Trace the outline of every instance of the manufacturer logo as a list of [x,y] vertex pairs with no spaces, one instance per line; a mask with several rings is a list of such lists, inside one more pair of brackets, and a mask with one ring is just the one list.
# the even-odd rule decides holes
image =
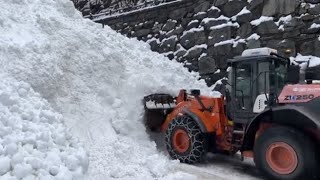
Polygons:
[[310,94],[308,95],[289,95],[285,96],[285,99],[283,100],[293,101],[306,100],[310,100],[315,98],[315,95],[314,94]]

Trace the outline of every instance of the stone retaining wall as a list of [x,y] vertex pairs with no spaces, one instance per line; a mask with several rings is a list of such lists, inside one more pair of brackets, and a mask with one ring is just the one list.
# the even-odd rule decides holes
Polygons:
[[223,72],[226,67],[226,60],[242,53],[246,48],[269,47],[277,49],[282,56],[296,56],[298,52],[303,55],[311,55],[320,57],[320,4],[319,0],[250,0],[235,0],[231,1],[225,0],[180,0],[154,7],[123,14],[105,17],[97,17],[92,20],[107,25],[119,32],[129,37],[134,37],[149,43],[152,50],[162,53],[171,59],[175,59],[180,62],[184,63],[191,71],[198,71],[207,81],[209,85],[216,81]]

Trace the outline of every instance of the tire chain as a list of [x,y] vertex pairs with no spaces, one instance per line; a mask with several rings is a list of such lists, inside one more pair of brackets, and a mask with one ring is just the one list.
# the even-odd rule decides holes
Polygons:
[[[166,139],[166,146],[168,151],[170,155],[173,159],[179,159],[181,162],[186,163],[191,163],[189,164],[200,162],[205,154],[206,152],[206,148],[205,139],[200,129],[196,123],[190,117],[186,116],[180,116],[171,121],[166,132],[165,141]],[[172,136],[175,129],[175,128],[179,128],[179,127],[184,129],[187,131],[191,141],[191,149],[187,151],[189,153],[184,154],[180,154],[173,149],[172,144]]]

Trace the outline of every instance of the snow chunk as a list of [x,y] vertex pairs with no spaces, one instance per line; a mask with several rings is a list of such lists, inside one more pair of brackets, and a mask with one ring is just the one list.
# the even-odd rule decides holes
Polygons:
[[11,161],[9,157],[5,156],[6,157],[0,156],[0,176],[4,175],[5,174],[10,171],[11,165],[10,166],[10,161]]
[[30,176],[32,172],[32,168],[30,164],[16,164],[18,165],[14,166],[13,171],[13,175],[20,179],[27,177],[29,174]]
[[220,12],[221,11],[218,7],[214,6],[211,6],[210,9],[213,10],[218,10]]
[[251,25],[257,26],[261,24],[263,22],[270,21],[274,19],[273,17],[261,16],[260,18],[255,20],[251,21]]
[[278,21],[276,23],[277,26],[279,26],[281,22],[282,23],[286,24],[292,20],[292,15],[287,15],[289,16],[281,17],[280,17]]
[[320,65],[320,59],[319,57],[311,56],[304,56],[300,54],[298,54],[294,59],[295,61],[300,62],[308,62],[309,60],[309,67],[312,67]]
[[200,21],[198,20],[193,20],[189,22],[188,25],[188,26],[192,24],[193,23],[198,23]]
[[246,43],[245,39],[229,39],[231,40],[222,41],[218,43],[215,43],[214,46],[215,47],[227,44],[233,44],[233,47],[237,47],[238,43]]
[[227,23],[215,26],[210,27],[210,30],[219,29],[230,26],[239,28],[240,27],[238,23],[227,22]]
[[225,20],[229,21],[231,19],[225,16],[222,15],[217,18],[204,18],[202,21],[202,23],[206,23],[204,24],[210,23],[208,22],[215,20],[213,21],[220,20]]
[[248,40],[252,40],[250,39],[256,40],[260,39],[260,36],[257,34],[255,33],[251,35],[246,39]]
[[309,29],[316,29],[320,28],[320,24],[313,23],[310,27]]

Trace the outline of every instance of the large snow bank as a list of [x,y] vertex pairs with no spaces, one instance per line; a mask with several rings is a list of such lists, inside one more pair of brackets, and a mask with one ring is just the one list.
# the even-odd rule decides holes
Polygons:
[[[192,75],[178,63],[168,60],[161,55],[150,51],[149,46],[136,40],[126,38],[116,33],[109,28],[101,29],[101,26],[82,18],[79,12],[75,10],[71,1],[67,0],[14,0],[10,1],[2,1],[2,10],[0,14],[0,74],[6,73],[13,78],[30,85],[40,95],[34,95],[37,101],[43,102],[40,107],[50,110],[50,117],[55,117],[55,111],[62,115],[57,118],[50,119],[60,128],[50,129],[54,127],[50,126],[40,131],[51,130],[53,141],[55,133],[59,138],[66,138],[70,136],[64,136],[63,120],[72,133],[83,142],[90,155],[89,173],[87,179],[134,178],[143,179],[164,178],[172,167],[168,164],[174,164],[157,151],[155,143],[150,141],[142,122],[143,107],[140,101],[144,95],[157,92],[177,93],[179,88],[201,88],[205,94],[211,90],[205,85],[204,81],[197,81],[198,74]],[[61,159],[60,169],[53,169],[53,171],[65,171],[64,166],[68,167],[68,163],[63,161],[66,153],[80,160],[75,153],[81,150],[81,146],[71,147],[67,145],[70,141],[66,140],[59,148],[63,148],[66,152],[57,151],[53,148],[45,150],[44,156],[53,156],[53,159]],[[9,110],[4,109],[8,114],[7,118],[13,118],[23,125],[23,113],[19,116]],[[38,108],[37,102],[32,106],[33,99],[25,99],[24,108]],[[21,163],[29,174],[31,172],[26,159]],[[18,87],[13,85],[8,93],[12,97]],[[0,155],[0,161],[7,163],[9,155]],[[24,137],[20,141],[26,141],[30,137],[37,144],[38,138],[32,136]],[[20,135],[23,131],[23,127],[19,129],[15,124],[12,128]],[[42,126],[35,121],[29,128]],[[7,86],[1,81],[1,91]],[[25,107],[30,100],[32,107]],[[29,153],[28,157],[38,157]],[[18,149],[20,153],[20,145],[16,143]],[[1,142],[6,140],[1,136]],[[16,141],[10,139],[10,144]],[[85,158],[85,154],[79,157]]]
[[0,179],[6,180],[13,179],[34,179],[37,177],[42,180],[57,179],[64,180],[81,179],[88,166],[88,160],[85,150],[81,147],[76,139],[72,137],[62,122],[64,118],[52,109],[47,101],[41,98],[39,94],[33,91],[29,84],[24,82],[20,82],[11,77],[1,74],[0,91]]

